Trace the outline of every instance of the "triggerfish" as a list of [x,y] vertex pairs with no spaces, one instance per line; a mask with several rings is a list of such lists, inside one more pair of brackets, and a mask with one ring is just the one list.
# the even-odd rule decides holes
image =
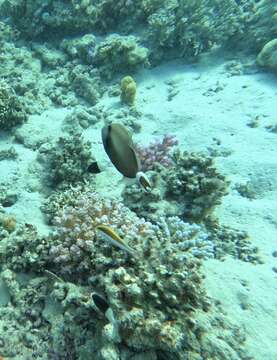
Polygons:
[[96,226],[96,229],[101,236],[104,240],[125,251],[134,256],[136,255],[135,250],[133,249],[127,244],[124,241],[112,228],[106,225],[101,225],[103,224]]
[[102,140],[105,150],[111,161],[116,168],[124,177],[129,178],[136,178],[138,183],[144,190],[148,191],[152,188],[150,182],[146,176],[141,170],[141,166],[140,161],[134,148],[132,138],[129,132],[122,124],[116,123],[112,123],[107,125],[102,128]]

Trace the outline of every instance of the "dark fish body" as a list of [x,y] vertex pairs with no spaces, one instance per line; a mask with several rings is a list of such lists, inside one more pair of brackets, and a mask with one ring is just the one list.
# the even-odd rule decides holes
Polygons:
[[114,123],[103,127],[102,132],[102,140],[105,150],[111,161],[118,171],[124,176],[128,178],[136,178],[136,175],[140,169],[140,163],[134,150],[131,136],[127,130],[124,126],[118,123]]
[[98,166],[97,162],[95,162],[97,161],[93,162],[89,165],[87,170],[89,173],[96,174],[100,173],[101,171]]
[[104,313],[108,310],[109,306],[109,305],[105,299],[103,297],[96,293],[92,293],[91,296],[92,299],[96,307],[103,313]]

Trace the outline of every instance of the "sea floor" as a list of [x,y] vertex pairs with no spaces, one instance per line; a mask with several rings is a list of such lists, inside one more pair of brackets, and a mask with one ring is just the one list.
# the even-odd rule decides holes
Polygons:
[[[221,61],[217,55],[204,57],[197,65],[187,66],[174,62],[149,70],[144,70],[135,76],[138,89],[136,106],[140,113],[141,133],[133,135],[136,141],[147,144],[152,140],[165,134],[172,134],[176,136],[182,149],[190,151],[210,151],[216,154],[216,165],[231,181],[229,194],[224,198],[223,203],[215,210],[220,222],[247,231],[254,245],[259,247],[264,264],[255,265],[226,257],[226,261],[206,260],[204,264],[205,283],[208,294],[221,302],[223,308],[232,322],[244,328],[247,335],[246,347],[255,360],[277,360],[277,258],[272,255],[277,248],[277,130],[271,131],[277,124],[277,95],[276,78],[272,75],[254,71],[245,74],[243,67],[237,59],[225,56]],[[58,138],[62,133],[62,125],[64,118],[73,110],[66,108],[52,108],[39,115],[32,115],[26,124],[17,130],[17,136],[0,135],[0,150],[13,146],[19,155],[16,160],[0,160],[0,182],[8,182],[11,190],[18,194],[18,201],[6,211],[15,215],[18,220],[36,225],[40,232],[46,233],[48,228],[44,221],[40,208],[45,196],[41,179],[41,165],[36,161],[37,153],[32,148],[32,143]],[[109,164],[101,144],[101,128],[103,124],[99,124],[84,130],[84,137],[92,142],[94,154],[105,170],[97,178],[97,187],[104,195],[119,194],[122,186],[121,178]],[[110,110],[118,108],[120,99],[106,95],[99,103]]]

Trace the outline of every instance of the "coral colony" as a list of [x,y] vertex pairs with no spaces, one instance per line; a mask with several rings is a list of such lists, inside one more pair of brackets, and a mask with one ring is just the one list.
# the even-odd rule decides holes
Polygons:
[[157,140],[151,143],[147,146],[143,146],[136,144],[135,147],[141,161],[142,169],[143,171],[147,171],[155,169],[155,165],[161,165],[165,167],[172,165],[172,158],[170,155],[172,148],[178,144],[178,139],[174,136],[169,134],[164,136],[162,140]]

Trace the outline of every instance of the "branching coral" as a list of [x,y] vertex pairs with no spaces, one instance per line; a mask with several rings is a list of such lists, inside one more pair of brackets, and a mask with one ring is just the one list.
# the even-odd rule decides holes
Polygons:
[[120,73],[133,72],[141,66],[146,65],[148,60],[148,50],[140,45],[138,40],[135,36],[131,36],[109,35],[104,41],[100,43],[95,47],[94,58],[93,62],[100,67],[100,71],[102,75],[109,79],[113,77],[115,73]]
[[26,121],[27,117],[26,110],[22,101],[15,95],[14,90],[5,83],[1,81],[0,86],[0,129],[4,130],[8,130],[15,126],[20,124]]
[[214,165],[212,158],[202,153],[192,153],[184,152],[183,154],[177,150],[174,154],[174,163],[164,174],[166,182],[166,191],[165,198],[170,201],[176,201],[180,204],[184,218],[199,221],[206,217],[209,213],[210,214],[216,205],[220,204],[222,198],[227,192],[228,180],[218,172]]
[[[165,152],[157,153],[159,162],[170,166],[158,168],[159,174],[153,175],[154,191],[152,195],[144,194],[134,186],[125,189],[123,193],[123,197],[126,204],[139,214],[144,216],[148,213],[153,220],[157,211],[157,215],[177,215],[186,220],[199,222],[212,212],[215,206],[219,204],[222,198],[227,192],[228,180],[218,172],[211,158],[202,153],[190,153],[186,152],[182,153],[178,150],[173,153],[172,157],[168,157],[167,148],[161,144],[157,146],[165,148]],[[152,168],[159,163],[155,160],[155,145],[149,148],[146,153],[142,153],[142,164],[144,164],[144,158],[147,164],[142,166],[147,170]],[[159,206],[155,206],[154,202],[159,199]],[[169,139],[170,144],[175,140]]]
[[175,136],[169,134],[164,136],[162,140],[157,140],[153,142],[146,146],[142,146],[137,144],[136,143],[135,148],[141,161],[142,170],[147,171],[155,169],[155,166],[160,165],[167,167],[172,165],[172,160],[170,152],[171,152],[172,148],[178,144],[178,141]]
[[225,225],[220,224],[217,220],[211,218],[207,218],[205,222],[206,229],[209,234],[209,238],[214,244],[214,252],[215,258],[219,259],[223,259],[227,254],[229,254],[236,258],[246,262],[250,262],[254,264],[262,263],[263,261],[260,255],[257,247],[252,244],[246,231],[238,230]]
[[89,141],[85,142],[79,133],[75,133],[66,137],[61,137],[53,147],[44,155],[43,160],[45,161],[48,174],[48,178],[53,186],[57,186],[61,183],[66,184],[70,184],[82,181],[88,176],[88,167],[93,159],[91,152],[91,145]]
[[237,32],[240,32],[242,19],[241,19],[239,6],[233,1],[202,0],[192,1],[179,0],[177,1],[164,1],[160,7],[147,18],[147,39],[151,46],[151,53],[150,57],[153,62],[159,61],[163,58],[181,57],[186,58],[194,58],[204,51],[206,51],[216,44],[223,44]]
[[49,322],[42,314],[44,307],[45,297],[50,289],[47,285],[47,278],[39,277],[32,279],[30,277],[23,282],[17,276],[17,274],[9,269],[0,272],[1,284],[1,300],[0,313],[1,321],[0,325],[1,339],[1,359],[12,358],[26,358],[31,357],[42,360],[48,358],[47,354],[49,347],[49,337],[44,334],[49,334],[50,328]]
[[28,224],[20,225],[15,231],[8,233],[2,241],[0,247],[0,260],[3,265],[2,268],[8,268],[14,271],[34,271],[38,272],[44,271],[48,262],[49,254],[49,243],[46,238],[39,235],[34,227]]
[[[75,193],[76,198],[71,203],[71,205],[64,206],[61,210],[57,212],[53,222],[57,229],[57,233],[53,235],[52,246],[50,250],[50,256],[59,269],[62,269],[62,273],[66,274],[85,273],[92,270],[94,267],[101,268],[99,267],[107,268],[118,261],[122,262],[122,254],[108,244],[96,237],[96,226],[102,224],[111,226],[114,230],[128,242],[135,247],[139,237],[147,234],[149,224],[139,218],[127,208],[115,201],[103,199],[97,194],[90,191],[80,192],[77,190]],[[108,254],[112,258],[97,257],[97,253],[102,250]]]

